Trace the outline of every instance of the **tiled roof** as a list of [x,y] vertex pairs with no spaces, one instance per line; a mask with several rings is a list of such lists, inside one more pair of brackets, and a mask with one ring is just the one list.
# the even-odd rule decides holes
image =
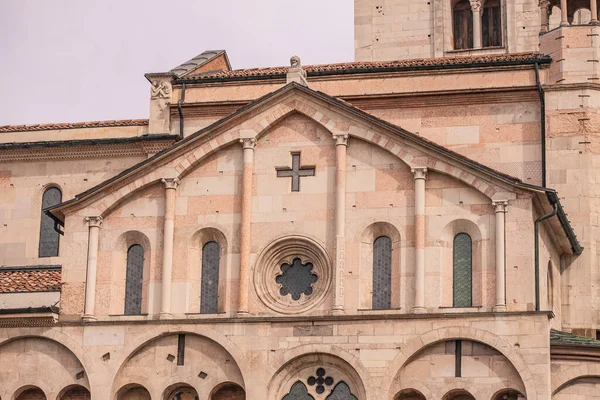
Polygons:
[[[388,61],[355,62],[302,66],[309,76],[314,76],[324,74],[339,74],[365,72],[373,72],[389,70],[441,68],[452,66],[472,66],[491,64],[506,64],[542,62],[550,62],[550,57],[538,53],[519,53],[515,54],[484,55],[476,56],[464,56]],[[232,79],[239,78],[281,76],[286,74],[289,66],[263,68],[241,69],[189,77],[184,78],[191,80]]]
[[179,77],[180,77],[196,69],[217,57],[218,56],[226,52],[223,50],[207,50],[190,60],[184,63],[177,67],[173,68],[170,72],[175,73]]
[[61,291],[61,267],[49,266],[47,267],[38,267],[4,268],[0,268],[0,293],[34,292],[49,291]]
[[550,333],[550,344],[553,345],[579,346],[600,348],[600,341],[592,338],[587,337],[579,336],[569,333],[556,330],[552,329]]
[[131,119],[127,120],[92,121],[88,122],[62,123],[47,124],[25,125],[10,125],[0,126],[0,133],[5,132],[33,131],[54,130],[84,128],[114,127],[125,126],[144,126],[149,124],[148,119]]

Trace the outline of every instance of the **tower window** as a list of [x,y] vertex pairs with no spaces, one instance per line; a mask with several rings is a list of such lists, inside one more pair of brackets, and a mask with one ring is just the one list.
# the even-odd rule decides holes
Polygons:
[[454,48],[455,50],[464,49],[469,49],[473,48],[473,16],[469,0],[460,0],[455,5],[453,11],[453,26]]
[[460,233],[455,236],[453,246],[453,307],[472,307],[472,241],[470,236],[465,233]]
[[62,196],[61,190],[55,187],[51,187],[46,189],[42,197],[42,207],[40,231],[39,246],[39,257],[56,257],[59,253],[59,233],[54,230],[54,221],[47,215],[43,211],[44,209],[58,204],[61,202]]
[[202,262],[201,285],[201,291],[200,312],[204,314],[214,314],[218,312],[218,297],[219,275],[220,253],[220,245],[216,242],[212,241],[205,244],[202,249]]
[[482,17],[482,47],[489,47],[502,46],[502,31],[501,27],[502,23],[501,16],[501,8],[499,0],[488,0],[484,3]]
[[142,306],[143,271],[144,255],[144,250],[142,246],[134,243],[128,250],[127,255],[126,282],[125,304],[124,315],[140,315]]
[[372,298],[372,309],[391,309],[391,294],[392,250],[392,243],[390,238],[386,236],[381,236],[374,241],[373,248],[373,275]]

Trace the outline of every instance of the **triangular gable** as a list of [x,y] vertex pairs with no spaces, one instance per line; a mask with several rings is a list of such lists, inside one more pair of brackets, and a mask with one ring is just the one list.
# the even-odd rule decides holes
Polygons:
[[[341,100],[294,83],[291,83],[241,108],[236,112],[185,138],[169,148],[63,203],[51,208],[51,212],[60,219],[64,219],[64,212],[92,204],[99,215],[105,215],[122,200],[141,188],[156,182],[162,178],[183,177],[208,155],[243,138],[258,138],[272,126],[292,112],[299,112],[318,122],[333,134],[349,135],[366,141],[385,149],[398,157],[411,167],[427,167],[434,171],[444,173],[464,182],[492,199],[514,199],[518,193],[528,192],[539,198],[544,212],[552,207],[549,194],[555,191],[523,183],[518,179],[494,170],[446,148],[369,114]],[[563,247],[569,249],[564,243],[574,237],[570,225],[563,224]]]
[[231,71],[231,66],[225,50],[208,50],[180,65],[172,69],[170,72],[175,74],[178,78],[182,78],[190,76],[196,76],[204,74],[224,72]]

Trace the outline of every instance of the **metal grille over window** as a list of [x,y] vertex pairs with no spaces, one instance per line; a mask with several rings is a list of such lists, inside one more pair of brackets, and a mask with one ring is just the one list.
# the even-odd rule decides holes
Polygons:
[[309,394],[307,388],[302,382],[299,381],[293,384],[291,388],[289,393],[282,398],[282,400],[314,400],[314,397]]
[[220,248],[219,244],[213,241],[205,244],[202,250],[202,265],[201,288],[201,299],[200,312],[204,314],[214,314],[218,312],[218,295],[219,275],[220,253]]
[[385,236],[381,236],[374,241],[373,248],[373,276],[372,299],[372,309],[391,309],[391,275],[392,253],[392,243],[390,238]]
[[141,314],[142,302],[143,266],[144,260],[144,250],[141,245],[135,244],[130,247],[127,254],[126,282],[125,305],[124,313],[127,315],[137,315]]
[[43,212],[44,209],[58,204],[62,201],[62,195],[61,190],[55,187],[49,187],[44,193],[42,199],[41,228],[40,226],[39,257],[53,257],[58,256],[59,248],[59,233],[54,230],[54,226],[55,224],[52,218],[51,218]]
[[358,400],[358,398],[352,394],[349,386],[345,382],[341,381],[335,387],[329,396],[327,396],[325,400]]
[[460,233],[455,236],[453,246],[453,307],[468,307],[472,306],[472,241],[470,236],[465,233]]
[[301,258],[295,258],[291,264],[283,264],[281,267],[282,274],[276,277],[276,283],[281,285],[280,292],[281,296],[286,296],[290,293],[293,300],[299,300],[302,294],[307,295],[311,295],[313,291],[312,284],[318,280],[318,276],[312,272],[313,267],[312,263],[308,263],[302,264]]

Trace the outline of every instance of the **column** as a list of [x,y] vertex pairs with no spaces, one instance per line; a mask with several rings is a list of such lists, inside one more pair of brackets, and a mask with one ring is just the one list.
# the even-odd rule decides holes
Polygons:
[[336,165],[335,188],[335,198],[336,202],[335,215],[335,265],[334,286],[335,288],[334,297],[333,314],[344,314],[344,285],[345,263],[345,241],[346,181],[346,167],[347,149],[349,136],[346,134],[332,135],[336,143]]
[[414,177],[415,189],[415,260],[416,258],[415,275],[414,300],[413,313],[426,313],[425,302],[425,183],[427,175],[427,168],[421,167],[412,169]]
[[544,33],[549,31],[549,13],[550,1],[548,0],[540,0],[539,3],[541,19],[541,28],[539,32]]
[[239,294],[238,314],[248,314],[248,300],[250,273],[251,226],[252,195],[253,179],[253,163],[256,140],[253,138],[240,139],[243,147],[243,165],[242,188],[242,205],[240,235],[241,239],[240,248]]
[[480,49],[482,46],[482,37],[481,18],[481,14],[482,0],[470,0],[470,3],[473,15],[473,49]]
[[597,0],[590,0],[590,4],[591,18],[590,24],[598,25],[598,15]]
[[505,280],[506,269],[505,254],[505,214],[507,210],[507,201],[494,201],[493,204],[495,208],[495,250],[496,258],[495,262],[496,268],[496,304],[493,311],[499,312],[506,311]]
[[561,12],[561,21],[560,26],[568,26],[569,24],[568,20],[567,5],[567,0],[561,0],[560,4]]
[[88,225],[88,254],[85,293],[85,303],[83,320],[90,321],[96,320],[95,315],[95,292],[96,286],[97,264],[98,253],[99,233],[103,218],[100,216],[94,216],[90,217],[86,217],[85,219]]
[[160,318],[171,318],[171,302],[172,280],[172,270],[174,229],[175,207],[176,190],[180,181],[176,178],[161,179],[165,187],[165,207],[164,224],[163,247],[162,285],[161,286],[161,305]]

